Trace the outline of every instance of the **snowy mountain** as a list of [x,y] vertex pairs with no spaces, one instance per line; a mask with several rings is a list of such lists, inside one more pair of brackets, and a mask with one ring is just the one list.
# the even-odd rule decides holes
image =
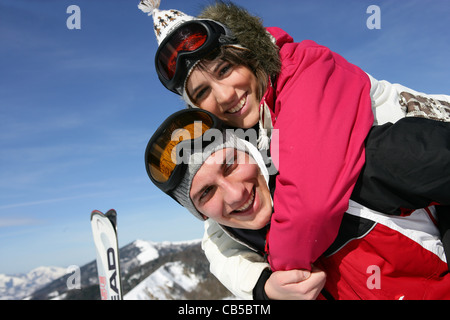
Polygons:
[[[125,299],[132,300],[210,299],[218,299],[233,298],[232,294],[209,272],[209,264],[200,246],[200,240],[181,242],[162,242],[158,243],[138,240],[119,249],[122,284]],[[5,299],[21,299],[25,297],[32,299],[44,300],[51,299],[70,300],[75,299],[88,300],[100,298],[96,264],[95,260],[80,268],[81,284],[81,289],[75,289],[69,290],[67,286],[67,280],[71,274],[66,274],[66,269],[59,268],[60,274],[50,282],[34,291],[32,287],[28,287],[26,279],[22,281],[0,276],[0,298]],[[42,275],[43,279],[50,278],[46,275]],[[34,283],[38,282],[35,278]]]
[[54,280],[66,274],[66,269],[58,267],[39,267],[26,274],[8,275],[0,274],[0,300],[18,300],[23,299],[30,295],[37,290],[43,287]]
[[159,268],[124,296],[124,300],[164,300],[182,297],[184,293],[193,291],[200,281],[200,279],[192,272],[186,272],[183,263],[178,261],[174,262],[168,262]]

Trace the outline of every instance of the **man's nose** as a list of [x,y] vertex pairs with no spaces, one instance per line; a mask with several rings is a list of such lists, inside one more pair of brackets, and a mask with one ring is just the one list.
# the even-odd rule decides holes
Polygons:
[[244,184],[233,180],[226,177],[227,178],[222,179],[220,186],[222,190],[224,197],[225,202],[232,210],[236,210],[241,204],[246,195]]

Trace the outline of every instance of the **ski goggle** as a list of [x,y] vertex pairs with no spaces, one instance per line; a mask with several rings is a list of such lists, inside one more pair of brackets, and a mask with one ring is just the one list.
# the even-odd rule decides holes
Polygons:
[[199,145],[202,150],[208,146],[212,141],[208,138],[204,139],[205,133],[210,129],[222,129],[222,122],[212,114],[204,110],[198,109],[184,109],[173,114],[167,118],[155,132],[149,141],[146,148],[145,155],[145,162],[147,173],[154,184],[163,191],[167,193],[177,187],[184,174],[188,164],[190,153],[182,154],[187,150],[198,152]]
[[158,76],[160,80],[166,88],[178,94],[182,95],[184,81],[189,71],[196,63],[199,60],[216,48],[225,44],[234,44],[237,42],[228,28],[217,22],[210,20],[191,20],[184,23],[166,37],[159,46],[155,56],[155,65]]

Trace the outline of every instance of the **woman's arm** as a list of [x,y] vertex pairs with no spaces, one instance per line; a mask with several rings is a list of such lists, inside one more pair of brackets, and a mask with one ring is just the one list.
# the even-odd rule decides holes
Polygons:
[[269,237],[269,261],[273,270],[308,269],[323,252],[329,247],[336,237],[343,214],[347,210],[349,198],[365,160],[364,141],[373,123],[370,94],[371,85],[368,76],[360,69],[326,48],[318,45],[311,40],[281,48],[280,54],[283,64],[277,83],[277,98],[275,106],[276,121],[274,127],[274,134],[280,135],[271,141],[272,158],[279,171],[274,198],[274,210]]

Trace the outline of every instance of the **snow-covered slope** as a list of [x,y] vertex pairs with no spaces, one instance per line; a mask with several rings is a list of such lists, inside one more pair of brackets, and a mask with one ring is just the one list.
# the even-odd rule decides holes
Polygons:
[[63,276],[66,272],[66,268],[54,267],[39,267],[26,274],[8,275],[0,274],[0,300],[18,300],[23,299],[30,295],[35,291],[41,288],[54,280]]
[[[130,272],[130,278],[124,277],[125,285],[131,281],[135,280],[137,274],[141,275],[139,282],[132,286],[131,290],[127,291],[124,297],[125,300],[145,300],[200,299],[217,299],[232,298],[231,293],[223,287],[213,275],[209,271],[209,263],[200,247],[200,240],[187,241],[175,243],[171,242],[154,243],[139,240],[134,242],[134,245],[142,250],[137,257],[140,261],[147,261],[140,269],[142,271],[138,273]],[[147,272],[141,272],[147,268],[150,267]],[[154,254],[157,249],[158,255]]]
[[155,259],[159,257],[159,253],[158,250],[153,243],[141,240],[136,240],[134,243],[135,246],[141,250],[141,253],[137,255],[137,259],[139,260],[140,264],[144,264]]
[[197,275],[193,273],[185,271],[185,266],[179,261],[174,262],[168,262],[159,268],[124,296],[124,300],[153,300],[182,299],[184,294],[193,290],[201,281]]

